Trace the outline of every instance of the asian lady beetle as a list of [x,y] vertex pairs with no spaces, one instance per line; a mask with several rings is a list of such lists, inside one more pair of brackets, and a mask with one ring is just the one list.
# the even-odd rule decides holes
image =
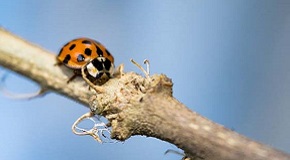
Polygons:
[[69,68],[74,69],[74,75],[66,82],[68,83],[73,80],[77,76],[81,76],[82,74],[81,70],[84,68],[83,77],[85,77],[94,84],[101,84],[105,82],[109,78],[113,75],[114,69],[114,58],[106,48],[100,43],[92,39],[86,38],[79,38],[71,41],[64,45],[61,49],[57,57],[58,64],[63,64]]

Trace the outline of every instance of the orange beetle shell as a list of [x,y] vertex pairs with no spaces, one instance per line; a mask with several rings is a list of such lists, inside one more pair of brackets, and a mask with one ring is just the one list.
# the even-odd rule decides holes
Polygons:
[[70,68],[77,70],[81,69],[81,68],[91,60],[98,57],[102,57],[106,58],[112,62],[113,64],[114,62],[114,58],[106,48],[100,43],[92,39],[86,38],[79,38],[71,41],[64,45],[61,49],[57,57],[58,61]]

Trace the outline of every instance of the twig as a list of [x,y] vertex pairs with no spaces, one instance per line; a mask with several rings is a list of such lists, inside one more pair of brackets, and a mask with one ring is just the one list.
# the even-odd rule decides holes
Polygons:
[[104,92],[96,94],[95,92],[89,90],[87,84],[81,80],[72,82],[68,84],[66,82],[72,72],[64,67],[55,66],[55,54],[50,53],[15,36],[0,28],[0,65],[12,70],[33,80],[46,90],[54,91],[71,98],[89,107],[94,114],[99,114],[104,116],[109,120],[112,127],[111,137],[122,141],[129,138],[133,135],[144,135],[161,139],[174,144],[185,151],[187,157],[194,159],[227,160],[247,159],[248,160],[289,160],[290,156],[267,146],[250,140],[228,129],[205,118],[190,110],[172,96],[172,83],[170,79],[164,75],[155,75],[145,78],[132,72],[122,74],[118,77],[112,79],[103,85]]

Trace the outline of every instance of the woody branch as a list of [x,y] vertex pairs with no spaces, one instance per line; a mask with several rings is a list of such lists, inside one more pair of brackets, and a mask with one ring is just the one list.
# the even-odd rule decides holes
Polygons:
[[68,69],[53,65],[56,63],[55,54],[50,53],[15,36],[0,28],[0,65],[27,77],[38,83],[45,91],[52,91],[57,92],[74,100],[81,103],[97,114],[103,115],[110,121],[112,128],[112,138],[124,141],[134,135],[143,135],[157,138],[174,144],[185,151],[188,157],[192,159],[229,160],[243,159],[254,160],[283,160],[290,159],[289,155],[259,143],[253,141],[205,118],[195,112],[190,110],[172,96],[172,81],[165,75],[154,75],[149,78],[145,78],[133,72],[125,73],[116,78],[110,80],[102,86],[104,92],[98,93],[88,90],[84,81],[75,81],[68,84],[66,82],[69,77],[70,72]]

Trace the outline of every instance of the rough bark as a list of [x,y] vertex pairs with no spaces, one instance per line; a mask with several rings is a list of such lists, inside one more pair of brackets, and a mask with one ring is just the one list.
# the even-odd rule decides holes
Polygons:
[[0,28],[0,65],[12,70],[29,78],[40,84],[45,91],[53,91],[59,93],[83,104],[96,114],[103,115],[110,121],[112,128],[111,137],[122,141],[129,138],[133,135],[143,135],[157,138],[174,144],[185,151],[188,157],[192,159],[227,160],[245,159],[252,160],[283,160],[290,159],[289,155],[267,146],[253,141],[239,134],[209,120],[190,110],[172,96],[172,81],[165,75],[154,75],[150,77],[144,77],[132,72],[122,74],[115,78],[111,79],[102,86],[104,92],[95,92],[93,89],[89,90],[87,85],[84,81],[80,79],[67,84],[66,81],[72,73],[70,70],[64,67],[56,66],[55,54],[50,53],[15,36]]

